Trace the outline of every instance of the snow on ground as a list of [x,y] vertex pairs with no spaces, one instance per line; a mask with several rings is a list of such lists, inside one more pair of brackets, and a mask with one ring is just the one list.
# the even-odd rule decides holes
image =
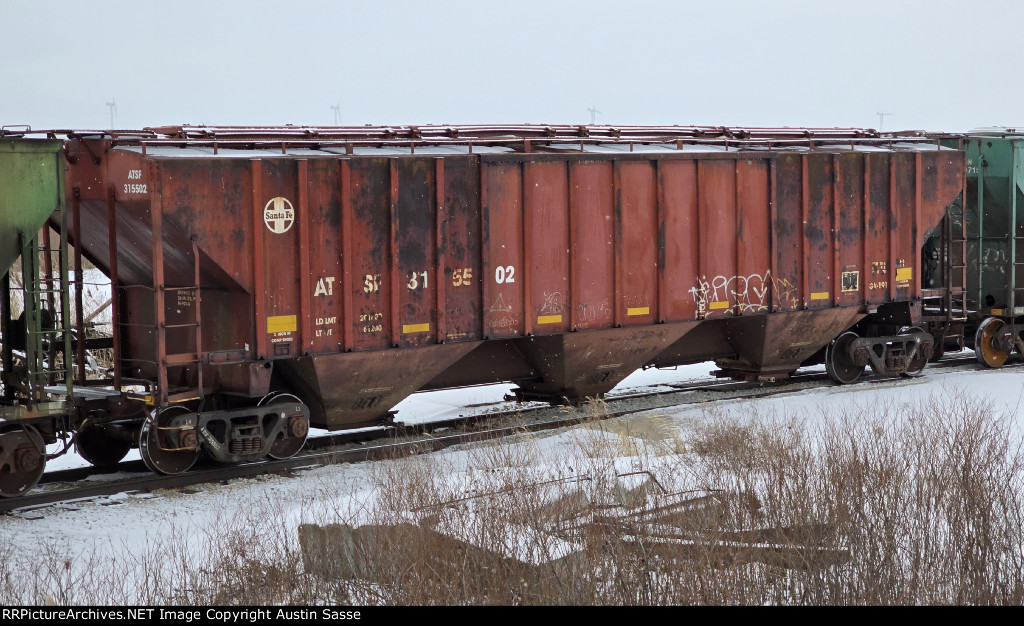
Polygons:
[[[345,503],[368,495],[371,479],[384,462],[314,468],[301,473],[299,478],[268,476],[203,487],[200,493],[121,494],[103,503],[85,502],[69,508],[53,507],[38,511],[43,517],[33,520],[16,515],[0,516],[0,534],[29,557],[45,542],[57,541],[71,554],[95,550],[117,554],[136,553],[149,545],[219,525],[236,512],[263,506],[276,508],[296,523],[309,518],[311,499],[325,510],[346,508]],[[934,370],[914,379],[880,379],[868,376],[863,383],[850,386],[833,386],[757,399],[738,399],[712,403],[720,408],[753,414],[813,418],[824,408],[870,411],[874,407],[904,403],[926,404],[945,393],[958,390],[991,402],[996,411],[1012,418],[1017,426],[1024,415],[1024,368],[1011,368],[999,370],[955,371]],[[504,405],[503,397],[511,387],[497,385],[417,394],[399,404],[400,418],[411,422],[451,417],[476,409],[485,410]],[[625,380],[613,393],[624,393],[693,380],[710,379],[714,364],[703,364],[674,370],[637,372]],[[707,406],[690,405],[616,419],[639,422],[656,414],[661,424],[678,430],[690,420],[701,419]],[[583,426],[544,436],[541,454],[563,455]],[[463,449],[434,453],[452,460],[457,468]]]

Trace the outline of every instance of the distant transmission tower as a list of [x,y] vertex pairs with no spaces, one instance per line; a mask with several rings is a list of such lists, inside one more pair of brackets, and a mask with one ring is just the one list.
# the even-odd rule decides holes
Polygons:
[[591,123],[592,125],[596,123],[596,115],[602,112],[598,110],[593,106],[588,109],[587,109],[591,114]]
[[883,127],[884,123],[884,117],[892,114],[883,112],[878,112],[876,113],[879,117],[879,126],[878,130],[881,131]]
[[332,111],[333,109],[334,115],[334,122],[335,126],[339,126],[341,121],[340,110],[340,105],[336,104],[331,106]]
[[115,120],[117,112],[117,108],[116,99],[113,99],[109,102],[105,103],[110,110],[110,128],[113,129],[115,128]]

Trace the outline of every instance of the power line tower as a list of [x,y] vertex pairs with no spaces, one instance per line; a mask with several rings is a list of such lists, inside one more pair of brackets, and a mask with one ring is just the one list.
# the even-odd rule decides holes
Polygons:
[[596,123],[596,115],[601,113],[601,111],[597,110],[596,107],[592,106],[587,110],[591,113],[591,123],[592,125]]
[[115,128],[115,121],[117,112],[117,108],[116,99],[111,98],[113,99],[109,102],[105,103],[110,110],[110,128],[113,129]]
[[334,113],[334,122],[335,126],[339,126],[341,121],[340,110],[340,105],[336,104],[330,107]]
[[884,123],[884,117],[892,114],[884,112],[878,112],[876,113],[879,117],[879,126],[878,130],[881,131],[883,127]]

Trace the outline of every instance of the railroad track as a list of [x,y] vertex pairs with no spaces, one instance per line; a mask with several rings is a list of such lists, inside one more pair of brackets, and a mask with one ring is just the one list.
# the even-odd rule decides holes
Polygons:
[[[0,513],[38,517],[40,509],[57,504],[67,508],[86,501],[105,503],[110,496],[125,493],[147,493],[162,489],[183,489],[199,485],[269,474],[287,474],[324,465],[358,462],[440,450],[449,447],[519,434],[567,427],[597,418],[585,410],[534,404],[533,405],[415,425],[402,425],[372,431],[344,432],[309,439],[302,452],[292,458],[234,465],[198,466],[185,473],[171,476],[152,474],[141,461],[128,461],[106,468],[89,467],[47,472],[33,491],[21,497],[0,499]],[[796,392],[834,385],[824,373],[812,372],[797,375],[783,381],[770,383],[705,380],[658,386],[669,390],[618,394],[605,399],[599,419],[609,419],[649,410],[732,399],[749,399]],[[929,369],[982,369],[973,356],[956,356],[929,365]],[[894,384],[894,378],[868,377],[858,384]],[[1024,363],[1015,363],[1006,367],[1023,367]]]

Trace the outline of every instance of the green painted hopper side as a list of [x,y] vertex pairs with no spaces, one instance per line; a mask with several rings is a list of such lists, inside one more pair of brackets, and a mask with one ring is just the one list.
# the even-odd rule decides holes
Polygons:
[[965,212],[967,247],[967,291],[969,307],[987,314],[1024,315],[1024,135],[1009,133],[972,133],[965,142],[964,148],[967,158],[967,176]]
[[6,273],[21,253],[22,242],[35,235],[51,215],[63,202],[63,185],[64,167],[61,141],[57,140],[14,137],[1,137],[0,142],[0,273]]

